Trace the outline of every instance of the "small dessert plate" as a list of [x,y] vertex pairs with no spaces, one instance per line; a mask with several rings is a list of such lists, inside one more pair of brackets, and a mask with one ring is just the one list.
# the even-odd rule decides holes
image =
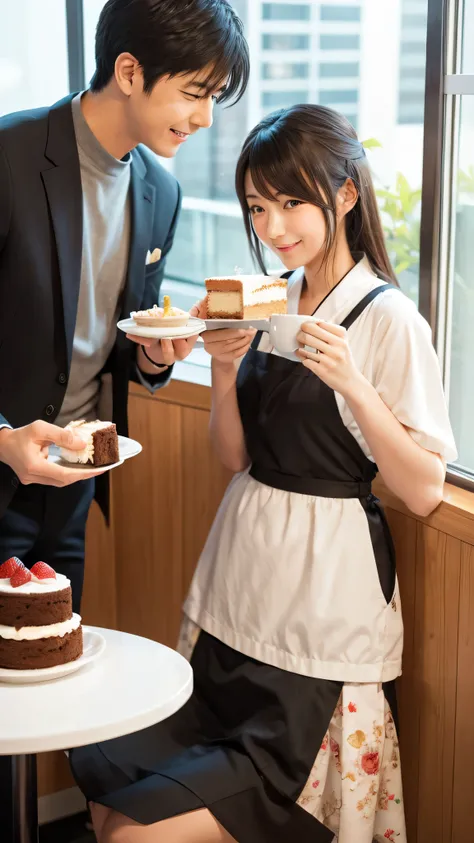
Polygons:
[[130,438],[118,435],[119,451],[119,461],[113,464],[105,466],[95,467],[78,463],[71,463],[64,460],[60,457],[60,450],[58,446],[54,445],[50,445],[48,460],[63,467],[88,471],[92,477],[97,474],[107,471],[122,465],[125,460],[135,456],[142,451],[142,447],[140,443]]
[[68,663],[48,668],[24,670],[17,670],[0,668],[0,683],[17,684],[33,684],[53,680],[64,677],[79,670],[83,667],[97,660],[105,650],[106,644],[104,637],[95,631],[90,630],[86,627],[83,627],[83,654],[77,659]]
[[150,339],[186,339],[197,335],[207,330],[204,321],[195,317],[188,317],[186,325],[175,327],[168,326],[165,319],[161,320],[164,324],[158,327],[154,326],[149,326],[145,327],[137,324],[134,319],[130,318],[119,321],[117,326],[120,330],[127,334]]

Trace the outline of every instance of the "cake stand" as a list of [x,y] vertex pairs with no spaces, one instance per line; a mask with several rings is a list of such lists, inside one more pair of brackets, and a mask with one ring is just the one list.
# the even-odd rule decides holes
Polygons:
[[[106,638],[106,650],[98,661],[68,676],[54,681],[31,685],[0,685],[0,756],[11,756],[11,794],[6,795],[2,787],[2,838],[17,843],[38,843],[38,828],[36,777],[36,752],[63,750],[125,735],[148,727],[169,717],[181,708],[191,696],[193,684],[192,670],[188,662],[176,652],[156,642],[133,635],[112,630],[90,627]],[[10,824],[10,836],[4,821]]]

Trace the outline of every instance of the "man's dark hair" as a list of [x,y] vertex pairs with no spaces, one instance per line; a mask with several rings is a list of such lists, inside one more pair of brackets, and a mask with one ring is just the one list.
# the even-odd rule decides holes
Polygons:
[[249,55],[241,21],[227,0],[108,0],[101,12],[96,31],[96,70],[90,84],[91,90],[97,92],[103,89],[112,78],[117,57],[124,52],[132,54],[142,67],[145,92],[151,92],[158,78],[202,71],[209,66],[210,71],[205,83],[207,92],[213,91],[226,79],[227,89],[219,96],[219,101],[238,101],[246,90],[249,74]]

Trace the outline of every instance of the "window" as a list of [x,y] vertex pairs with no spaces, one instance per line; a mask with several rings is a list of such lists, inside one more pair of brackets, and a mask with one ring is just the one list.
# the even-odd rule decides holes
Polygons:
[[275,91],[264,92],[262,96],[262,104],[265,109],[274,109],[288,107],[295,104],[308,102],[308,91],[283,91],[281,92]]
[[43,0],[39,3],[28,0],[16,0],[16,2],[2,4],[0,34],[0,115],[53,103],[63,97],[69,90],[65,4],[52,0]]
[[[448,58],[444,118],[444,157],[441,163],[441,237],[434,220],[433,233],[434,252],[439,256],[439,277],[437,314],[438,324],[437,344],[443,365],[451,419],[459,453],[456,470],[474,482],[474,438],[473,434],[474,412],[474,280],[472,256],[474,232],[474,88],[471,78],[461,74],[472,74],[474,70],[472,55],[472,37],[474,22],[474,0],[464,0],[462,12],[455,27],[456,17],[451,17],[452,27],[448,32]],[[462,32],[457,31],[463,22]]]
[[322,21],[358,22],[361,18],[361,12],[360,7],[354,6],[339,6],[323,5],[321,7],[320,16]]
[[353,114],[344,112],[344,115],[346,118],[352,125],[357,132],[358,130],[358,118],[356,114]]
[[400,80],[406,80],[412,83],[415,79],[418,84],[421,79],[422,84],[422,88],[424,87],[425,71],[425,66],[415,67],[403,67],[403,65],[400,69]]
[[360,46],[360,35],[342,34],[340,35],[320,35],[320,46],[321,50],[336,50],[341,51],[359,50]]
[[307,63],[295,63],[287,64],[286,63],[274,63],[264,63],[262,69],[262,79],[300,79],[308,77],[310,65]]
[[358,100],[358,90],[331,90],[327,91],[325,90],[320,92],[318,100],[322,105],[333,106],[340,104],[356,103]]
[[426,49],[426,43],[423,41],[404,41],[401,46],[401,55],[410,56],[415,55],[419,55],[424,53]]
[[[178,306],[188,307],[202,294],[204,277],[234,271],[236,265],[246,272],[254,271],[234,190],[235,165],[245,135],[267,113],[301,102],[317,102],[340,110],[356,128],[361,139],[376,138],[382,146],[368,153],[375,177],[390,256],[404,290],[418,301],[420,200],[423,142],[423,109],[425,58],[425,27],[408,31],[402,22],[407,13],[426,14],[428,0],[401,0],[387,4],[387,12],[377,18],[361,14],[362,2],[322,0],[271,2],[264,0],[231,0],[251,37],[253,81],[242,101],[232,108],[215,107],[213,128],[201,131],[180,149],[175,159],[162,162],[178,177],[183,189],[183,209],[172,252],[167,261],[166,291],[171,293]],[[87,78],[94,70],[94,31],[103,0],[84,0]],[[403,84],[421,97],[409,106],[410,112],[401,110]],[[423,45],[419,51],[405,56],[400,49],[408,37]],[[278,259],[271,256],[268,267],[278,269]],[[315,21],[314,38],[307,22]],[[285,56],[290,51],[298,51],[298,58]],[[374,49],[361,51],[361,46],[369,43]]]
[[426,30],[427,24],[427,19],[426,14],[420,14],[404,13],[402,17],[402,28],[409,30],[419,29]]
[[272,3],[264,3],[262,10],[262,16],[264,20],[283,20],[287,21],[300,20],[310,20],[311,5],[296,3],[286,3],[282,4]]
[[310,35],[288,34],[263,34],[262,39],[262,47],[265,50],[288,51],[310,50]]
[[360,71],[360,66],[358,62],[350,63],[344,63],[322,63],[319,67],[319,74],[321,78],[359,77]]

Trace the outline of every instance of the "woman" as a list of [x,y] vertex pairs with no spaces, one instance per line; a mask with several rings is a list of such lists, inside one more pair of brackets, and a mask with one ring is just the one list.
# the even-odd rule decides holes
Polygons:
[[262,243],[280,256],[289,271],[289,312],[317,315],[318,321],[305,323],[299,336],[301,364],[279,357],[266,334],[257,333],[252,342],[247,331],[220,330],[203,335],[212,360],[211,439],[223,463],[236,472],[217,514],[186,601],[180,649],[192,659],[196,689],[188,706],[168,721],[141,733],[72,752],[72,764],[77,780],[91,801],[99,843],[160,841],[270,843],[406,841],[393,683],[401,671],[403,628],[392,544],[384,515],[370,488],[378,468],[386,484],[415,514],[426,515],[441,502],[446,462],[457,456],[428,325],[398,288],[387,256],[370,173],[363,149],[347,119],[328,109],[308,104],[281,111],[264,119],[249,135],[238,162],[236,184],[251,246],[263,270]]

